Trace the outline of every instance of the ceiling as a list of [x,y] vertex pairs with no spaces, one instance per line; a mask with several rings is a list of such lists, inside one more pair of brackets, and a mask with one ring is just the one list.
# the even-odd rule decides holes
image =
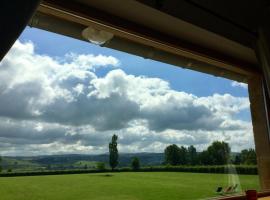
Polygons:
[[270,2],[267,0],[221,0],[175,0],[138,0],[139,2],[152,7],[177,18],[182,19],[196,25],[236,41],[244,45],[248,46],[252,46],[252,37],[256,36],[259,23],[260,20],[263,16],[263,10],[270,5]]
[[[83,28],[91,25],[114,33],[116,38],[139,43],[159,50],[166,51],[177,54],[180,56],[198,61],[196,64],[203,62],[220,67],[224,70],[246,75],[251,73],[260,73],[257,60],[253,48],[257,39],[257,29],[263,14],[263,8],[267,7],[269,3],[265,0],[236,0],[169,0],[74,0],[67,1],[59,0],[44,0],[41,4],[36,14],[30,24],[33,26],[65,35],[79,39],[83,39],[80,33]],[[60,26],[63,22],[67,26]]]

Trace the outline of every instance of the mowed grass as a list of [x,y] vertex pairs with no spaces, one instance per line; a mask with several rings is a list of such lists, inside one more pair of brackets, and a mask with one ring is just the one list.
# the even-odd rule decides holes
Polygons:
[[[109,177],[105,173],[95,174],[58,175],[23,177],[0,177],[0,199],[3,200],[156,200],[203,199],[216,196],[215,191],[218,186],[227,187],[229,179],[237,179],[236,175],[212,174],[189,173],[173,172],[124,172],[120,173],[111,173]],[[258,176],[252,175],[240,175],[241,189],[258,189]]]

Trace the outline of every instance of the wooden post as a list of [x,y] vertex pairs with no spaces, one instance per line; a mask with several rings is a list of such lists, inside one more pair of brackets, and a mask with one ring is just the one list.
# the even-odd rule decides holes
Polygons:
[[262,190],[270,190],[270,139],[269,131],[270,119],[270,101],[269,97],[270,93],[270,25],[269,21],[270,13],[270,7],[266,6],[262,12],[260,20],[258,21],[259,25],[258,30],[258,38],[255,46],[255,50],[260,67],[263,73],[261,77],[251,77],[248,82],[249,86],[249,91],[251,106],[251,110],[255,143],[258,165],[258,169],[260,180]]
[[249,79],[248,83],[250,102],[251,111],[253,127],[255,146],[257,156],[258,170],[261,188],[261,190],[270,190],[270,144],[269,135],[268,122],[266,106],[265,101],[265,95],[263,87],[263,77],[256,76]]

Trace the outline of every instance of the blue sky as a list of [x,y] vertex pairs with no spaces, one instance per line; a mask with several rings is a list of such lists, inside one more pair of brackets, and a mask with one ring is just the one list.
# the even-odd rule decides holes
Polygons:
[[[227,79],[191,70],[185,69],[171,65],[133,55],[119,51],[95,45],[82,41],[57,34],[34,28],[27,27],[20,37],[20,40],[25,41],[31,41],[37,46],[36,51],[41,54],[47,54],[51,56],[61,57],[68,52],[95,54],[95,55],[102,54],[107,56],[111,55],[119,59],[121,63],[119,67],[124,70],[127,74],[142,75],[152,77],[157,77],[168,81],[173,89],[180,91],[184,91],[188,93],[191,93],[197,96],[207,96],[215,94],[213,93],[224,94],[228,93],[234,96],[241,97],[248,97],[248,92],[246,88],[240,87],[232,87],[232,80]],[[244,110],[234,116],[247,121],[251,121],[250,110]],[[103,77],[110,69],[106,68],[106,69],[100,68],[96,74]]]
[[227,79],[221,78],[143,58],[52,33],[27,27],[12,48],[0,65],[0,91],[2,95],[0,101],[0,139],[0,150],[7,155],[23,155],[65,153],[103,153],[107,151],[107,143],[112,134],[117,132],[120,139],[120,150],[127,152],[141,151],[152,152],[162,152],[165,146],[174,143],[187,146],[192,144],[201,151],[215,140],[223,140],[230,143],[234,151],[239,151],[244,148],[253,147],[252,127],[250,116],[248,93],[246,86]]
[[[224,78],[217,77],[203,73],[185,69],[171,65],[132,55],[126,53],[95,45],[82,41],[56,34],[34,28],[30,28],[28,27],[19,38],[23,41],[28,41],[30,40],[37,45],[36,51],[41,54],[47,54],[51,56],[62,56],[68,52],[85,53],[96,54],[111,55],[119,59],[121,63],[121,67],[127,74],[142,75],[153,77],[158,77],[169,81],[173,89],[179,90],[194,94],[198,96],[207,96],[216,93],[222,94],[229,93],[235,96],[243,96],[247,97],[248,95],[247,89],[240,87],[232,87],[231,84],[232,81]],[[100,75],[104,75],[108,70],[101,69]]]

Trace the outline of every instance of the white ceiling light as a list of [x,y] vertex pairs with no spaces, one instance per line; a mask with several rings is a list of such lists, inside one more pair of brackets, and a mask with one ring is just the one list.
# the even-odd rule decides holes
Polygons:
[[92,43],[97,45],[101,45],[105,43],[113,38],[113,34],[112,33],[101,30],[96,29],[92,27],[86,27],[82,32],[82,36],[86,39],[90,41]]

